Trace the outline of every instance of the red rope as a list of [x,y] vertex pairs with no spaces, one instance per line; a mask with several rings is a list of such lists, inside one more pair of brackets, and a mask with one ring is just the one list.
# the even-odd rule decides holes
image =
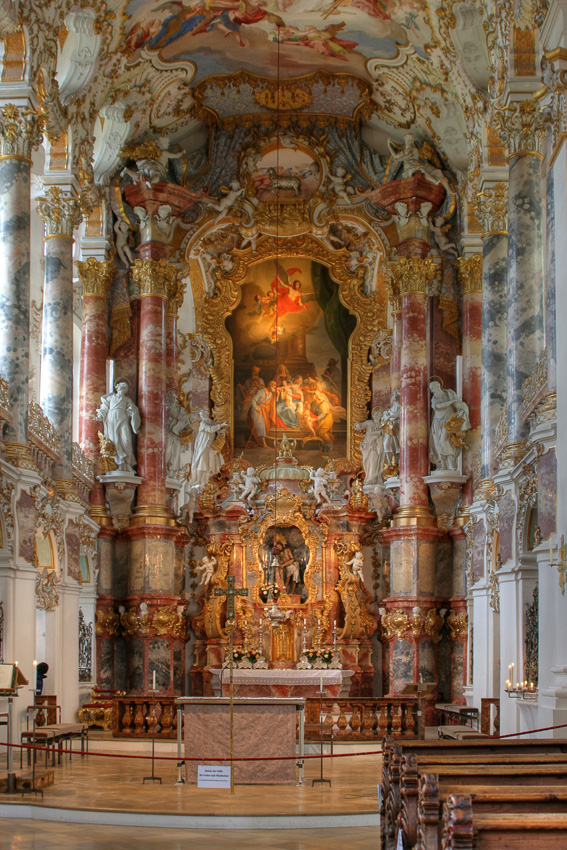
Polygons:
[[530,735],[541,732],[548,731],[561,728],[567,728],[567,724],[560,724],[560,725],[538,728],[540,729],[534,729],[522,732],[510,733],[503,735],[491,735],[490,738],[493,739],[502,739],[519,736]]
[[0,741],[0,745],[17,749],[32,751],[82,755],[140,760],[154,759],[159,760],[210,762],[223,762],[232,761],[236,762],[257,761],[284,761],[289,760],[298,761],[325,758],[343,758],[357,756],[378,755],[382,754],[382,750],[365,751],[350,753],[344,753],[331,755],[311,754],[289,756],[237,757],[200,757],[194,757],[159,755],[140,755],[91,751],[71,750],[60,748],[55,749],[46,747],[22,744],[10,744]]

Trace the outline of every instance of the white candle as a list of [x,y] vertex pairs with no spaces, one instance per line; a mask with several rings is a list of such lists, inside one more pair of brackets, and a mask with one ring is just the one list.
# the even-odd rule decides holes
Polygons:
[[335,618],[334,621],[334,626],[332,627],[336,628],[336,622],[337,622]]
[[553,551],[551,534],[549,539],[550,547],[550,564],[554,563],[553,562]]
[[153,674],[153,689],[155,692],[156,688],[156,672],[154,669]]
[[320,691],[322,694],[323,688],[323,673],[321,669],[320,674]]
[[303,623],[304,627],[305,627],[307,622],[306,619],[307,618],[304,618]]

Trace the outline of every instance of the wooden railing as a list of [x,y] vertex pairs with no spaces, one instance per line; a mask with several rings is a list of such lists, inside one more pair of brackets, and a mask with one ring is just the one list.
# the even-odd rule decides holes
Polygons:
[[[154,729],[154,718],[151,697],[135,697],[121,696],[114,699],[114,712],[113,737],[122,737],[150,738]],[[177,716],[174,696],[158,696],[155,700],[155,736],[164,739],[174,739],[177,735]]]
[[[417,737],[417,705],[415,697],[356,697],[358,698],[323,698],[323,723],[327,738],[331,730],[335,741],[378,741],[386,734],[403,738]],[[307,737],[315,739],[319,736],[320,700],[310,697],[306,701],[306,714],[305,718]]]

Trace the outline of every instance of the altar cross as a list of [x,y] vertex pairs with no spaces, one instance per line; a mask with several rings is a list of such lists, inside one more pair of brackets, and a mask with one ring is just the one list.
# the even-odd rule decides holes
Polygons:
[[235,588],[235,576],[227,576],[227,588],[215,588],[214,593],[215,596],[225,596],[227,601],[226,624],[226,628],[230,630],[234,629],[236,625],[235,616],[235,596],[248,596],[248,588]]

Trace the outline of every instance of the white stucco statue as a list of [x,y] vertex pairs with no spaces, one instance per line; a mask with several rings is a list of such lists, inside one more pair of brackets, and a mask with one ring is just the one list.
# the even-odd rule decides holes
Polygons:
[[402,168],[400,177],[403,179],[408,178],[419,172],[436,184],[440,184],[444,186],[448,195],[452,192],[446,176],[441,169],[436,167],[426,159],[421,157],[416,138],[411,132],[404,135],[404,143],[401,147],[397,145],[390,139],[388,139],[388,145],[391,156],[393,162],[402,162]]
[[470,428],[469,410],[468,405],[457,396],[456,392],[450,389],[444,389],[438,381],[430,380],[429,385],[431,396],[432,417],[429,440],[429,460],[435,465],[437,470],[456,470],[458,458],[465,446],[464,435]]
[[244,471],[240,473],[240,480],[241,482],[239,486],[241,499],[247,501],[254,499],[262,482],[255,470],[253,466],[249,466],[245,472]]
[[329,180],[333,190],[339,199],[350,205],[351,203],[351,197],[354,193],[354,189],[352,186],[348,186],[346,181],[351,178],[350,177],[343,166],[337,165],[334,172],[329,173]]
[[167,477],[173,478],[177,477],[181,469],[181,455],[182,449],[181,436],[181,432],[188,430],[190,427],[190,415],[179,402],[177,394],[174,390],[169,390],[166,395],[166,473]]
[[224,196],[218,200],[206,198],[202,202],[219,213],[214,222],[216,224],[227,214],[234,205],[238,199],[244,195],[245,189],[238,180],[232,180],[230,184],[230,188],[226,190]]
[[206,554],[202,559],[201,562],[196,565],[196,571],[199,575],[199,584],[205,587],[210,581],[218,564],[217,558],[213,555]]
[[380,422],[380,412],[376,407],[372,413],[371,419],[359,423],[355,423],[354,429],[358,431],[365,431],[364,438],[361,444],[362,459],[362,463],[365,475],[365,485],[375,485],[382,482],[381,476],[384,458],[384,453],[382,429]]
[[97,409],[96,418],[104,423],[104,435],[114,444],[116,452],[115,458],[118,470],[133,473],[136,460],[133,450],[133,435],[138,433],[141,423],[141,418],[138,408],[131,399],[125,395],[128,385],[125,381],[118,381],[115,385],[115,392],[101,396],[101,406]]
[[323,467],[319,467],[318,469],[310,471],[309,477],[313,482],[313,490],[316,501],[318,503],[332,504],[327,492],[328,481],[328,477]]
[[115,239],[115,247],[119,258],[125,267],[129,267],[134,261],[134,256],[129,244],[130,228],[127,222],[122,219],[118,219],[114,225]]
[[143,179],[149,188],[154,183],[168,181],[168,167],[170,159],[176,159],[184,156],[184,150],[174,151],[169,151],[169,137],[165,134],[157,137],[157,139],[133,146],[124,153],[136,161],[136,171],[125,167],[121,172],[131,178],[133,182]]
[[364,557],[362,551],[356,551],[350,561],[346,562],[346,565],[351,567],[352,573],[359,579],[362,584],[364,580],[363,571]]
[[387,470],[393,474],[396,474],[396,466],[399,470],[399,454],[400,450],[399,437],[400,409],[400,394],[399,390],[393,390],[391,397],[391,404],[389,408],[383,412],[381,419],[381,426],[383,434],[383,439],[384,459]]
[[218,473],[223,463],[222,455],[213,445],[218,436],[223,434],[224,429],[228,427],[228,423],[216,423],[208,416],[208,412],[203,409],[200,413],[199,429],[195,440],[190,483],[191,487],[197,486],[204,486],[212,476]]

